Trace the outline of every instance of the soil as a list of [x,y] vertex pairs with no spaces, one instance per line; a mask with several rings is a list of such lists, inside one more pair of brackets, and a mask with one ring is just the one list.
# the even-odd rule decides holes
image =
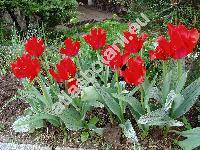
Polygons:
[[95,19],[93,20],[100,21],[101,21],[105,19],[109,19],[113,18],[113,13],[102,11],[96,10],[96,9],[91,7],[89,8],[85,6],[79,6],[78,9],[78,11],[80,14],[78,18],[79,18],[79,21],[90,20]]
[[[112,128],[107,126],[104,134],[105,140],[101,137],[95,134],[90,136],[90,137],[86,142],[82,143],[80,139],[80,132],[73,132],[67,131],[65,135],[63,129],[55,127],[47,123],[45,128],[38,130],[33,133],[15,133],[12,129],[12,125],[16,118],[22,115],[25,109],[29,107],[27,103],[26,105],[23,100],[14,100],[10,101],[10,98],[16,94],[17,89],[22,88],[19,81],[11,74],[0,78],[0,109],[0,142],[6,142],[4,143],[10,142],[26,144],[39,144],[45,146],[53,146],[51,147],[62,146],[76,148],[88,148],[103,149],[106,144],[106,140],[110,137],[114,137],[108,141],[112,144],[119,143],[117,148],[123,149],[119,147],[124,147],[127,145],[120,145],[120,133],[118,127]],[[101,110],[92,111],[98,113],[101,120],[107,121],[108,119],[105,112],[105,108]],[[102,125],[98,126],[102,126],[106,122],[102,122]],[[114,136],[110,135],[114,132]]]
[[[0,109],[1,107],[0,122],[0,142],[10,142],[26,144],[39,144],[45,146],[50,146],[54,147],[59,146],[63,146],[75,148],[86,148],[105,149],[108,145],[112,145],[111,149],[117,149],[121,150],[128,149],[133,149],[133,144],[128,140],[122,136],[120,128],[117,123],[111,124],[113,125],[107,123],[110,122],[110,118],[108,116],[108,112],[104,109],[95,109],[88,114],[90,116],[98,115],[101,121],[98,125],[100,127],[104,127],[105,129],[103,137],[101,137],[95,134],[91,134],[89,138],[86,142],[82,143],[81,144],[80,135],[81,132],[64,132],[62,128],[58,128],[54,127],[48,123],[47,123],[45,128],[38,130],[33,133],[15,133],[12,129],[12,125],[16,118],[22,115],[24,111],[28,106],[28,104],[25,104],[23,100],[16,100],[12,101],[8,104],[10,98],[14,96],[18,88],[22,88],[19,81],[11,74],[10,74],[0,79],[1,94]],[[152,150],[171,149],[172,141],[171,136],[167,138],[163,138],[162,131],[157,130],[157,131],[153,130],[150,134],[151,137],[147,137],[139,142],[147,148],[145,149]],[[139,128],[136,126],[134,128],[139,131]],[[130,115],[126,117],[131,117]],[[132,123],[136,125],[135,122]]]
[[[79,12],[78,18],[78,22],[76,23],[67,23],[59,25],[58,25],[54,28],[59,31],[65,29],[67,26],[67,28],[71,28],[75,26],[77,27],[81,27],[83,25],[91,23],[100,22],[108,19],[112,19],[114,14],[114,13],[103,11],[105,10],[97,10],[96,8],[87,6],[88,5],[81,6],[81,4],[78,8],[78,14]],[[115,16],[115,19],[119,20],[122,18]]]

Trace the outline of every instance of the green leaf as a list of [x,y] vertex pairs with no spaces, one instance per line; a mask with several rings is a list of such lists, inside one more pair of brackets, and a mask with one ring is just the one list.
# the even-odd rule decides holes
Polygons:
[[182,74],[181,78],[178,82],[176,88],[176,93],[180,93],[184,87],[186,82],[188,72],[186,72]]
[[5,129],[5,125],[0,122],[0,132],[4,131]]
[[87,112],[90,110],[91,106],[91,104],[90,106],[86,100],[84,103],[83,101],[81,112],[80,111],[81,115],[81,120],[84,120],[85,117]]
[[81,142],[83,143],[88,140],[89,136],[89,133],[87,132],[82,132],[81,135]]
[[105,129],[103,128],[98,128],[93,124],[88,124],[88,128],[93,131],[100,135],[103,135]]
[[182,122],[183,122],[186,129],[188,130],[192,129],[192,127],[188,119],[184,116],[182,118]]
[[152,98],[159,101],[161,100],[160,90],[156,87],[152,87],[149,91],[149,98]]
[[23,80],[23,83],[22,81],[24,88],[25,86],[25,90],[18,90],[19,95],[20,93],[21,98],[27,101],[31,106],[32,107],[34,108],[35,112],[37,112],[46,108],[51,108],[52,104],[51,94],[50,96],[49,92],[50,88],[46,86],[43,80],[42,79],[38,80],[39,85],[40,83],[40,87],[43,92],[41,95],[40,91],[28,82],[26,81],[28,80]]
[[[98,83],[97,81],[93,81],[93,85],[96,91],[100,96],[101,98],[99,99],[103,100],[100,102],[104,103],[105,106],[108,107],[113,114],[117,115],[120,121],[124,120],[123,119],[123,113],[122,115],[121,109],[119,105],[111,95],[105,87],[101,87]],[[90,83],[90,79],[88,79],[88,77],[82,72],[81,74],[85,80],[89,81]]]
[[100,102],[99,101],[101,100],[101,96],[98,94],[93,86],[88,86],[90,87],[86,87],[83,89],[83,93],[81,99],[82,101],[87,102],[88,105],[90,106],[103,108],[105,106]]
[[138,148],[134,150],[140,149],[140,146],[138,145],[140,145],[138,141],[138,138],[134,129],[132,126],[131,122],[129,121],[131,120],[127,120],[124,125],[121,125],[121,126],[123,129],[124,134],[126,137],[127,138],[131,140],[131,142],[135,145],[135,149],[136,147]]
[[89,124],[91,124],[96,125],[99,120],[96,116],[94,117],[89,120]]
[[171,108],[175,98],[176,98],[177,94],[173,91],[175,90],[171,90],[167,96],[167,97],[164,107],[166,111],[169,111],[170,107]]
[[51,95],[50,94],[50,89],[46,84],[47,81],[46,80],[44,76],[43,75],[39,75],[38,79],[37,77],[38,81],[37,79],[39,86],[40,84],[40,89],[42,90],[42,94],[45,98],[45,103],[48,108],[51,108],[53,104]]
[[140,117],[140,120],[139,118],[138,123],[142,124],[153,125],[160,125],[177,126],[183,126],[183,123],[176,120],[174,120],[168,116],[170,108],[172,107],[172,104],[175,99],[177,96],[177,94],[173,91],[175,90],[171,90],[169,94],[168,93],[167,97],[164,107],[151,112],[146,114],[146,115]]
[[142,108],[141,103],[134,97],[129,95],[115,94],[114,93],[114,97],[119,98],[125,102],[129,104],[132,109],[137,112],[141,115],[145,114],[144,113],[143,109]]
[[96,101],[91,101],[87,103],[90,104],[88,105],[98,108],[96,107],[103,108],[104,106],[104,104],[100,103],[102,102]]
[[59,121],[57,120],[51,119],[47,119],[49,123],[50,122],[53,126],[58,127],[62,126],[61,125]]
[[93,130],[93,131],[102,136],[104,132],[105,129],[103,128],[96,128],[94,129]]
[[44,126],[43,124],[43,120],[51,120],[58,123],[56,124],[59,124],[59,118],[50,114],[43,113],[39,113],[39,114],[32,115],[28,115],[20,117],[14,122],[12,128],[13,126],[13,129],[17,132],[29,132],[42,127]]
[[134,95],[139,89],[141,87],[138,86],[134,88],[133,87],[132,91],[129,92],[128,95],[130,97]]
[[159,109],[158,109],[149,113],[147,113],[147,114],[140,117],[138,121],[138,123],[143,124],[148,124],[155,121],[159,121],[160,120],[168,115],[168,112],[163,108]]
[[171,126],[181,126],[185,125],[181,122],[173,119],[169,117],[165,117],[154,121],[152,121],[148,123],[147,124],[147,125],[151,125],[164,126],[164,125]]
[[36,117],[38,116],[34,115],[36,116],[32,116],[26,115],[28,116],[22,116],[17,119],[13,124],[12,127],[15,132],[32,132],[36,129],[42,128],[44,126],[43,121],[42,119]]
[[169,113],[169,111],[176,96],[176,93],[172,90],[167,96],[166,100],[164,101],[166,101],[164,107],[148,113],[145,115],[141,116],[139,120],[137,121],[141,124],[150,124],[148,123],[153,122],[157,121],[157,122],[162,119],[166,117]]
[[74,109],[73,108],[69,108],[65,110],[64,110],[62,114],[58,116],[62,119],[61,120],[65,123],[66,128],[68,128],[68,129],[76,131],[82,128],[83,126],[80,114]]
[[24,100],[33,108],[35,112],[39,112],[44,109],[46,102],[45,104],[45,100],[44,98],[38,91],[35,87],[33,87],[29,90],[19,90],[17,91],[20,96],[20,98]]
[[122,115],[121,109],[119,105],[111,95],[110,93],[106,92],[106,89],[100,87],[100,86],[96,84],[95,88],[96,87],[97,89],[96,90],[101,96],[104,101],[105,105],[111,110],[109,111],[113,111],[111,112],[119,117],[118,118],[122,121],[123,116]]
[[163,82],[162,93],[162,104],[164,104],[168,94],[170,90],[171,79],[172,75],[172,71],[168,72],[170,73],[167,73],[165,77]]
[[200,94],[200,78],[197,79],[183,90],[181,93],[183,95],[184,99],[184,101],[180,101],[179,104],[176,109],[174,109],[173,113],[176,117],[180,117],[181,116],[190,110],[190,108],[194,105]]
[[173,118],[168,117],[168,113],[164,110],[166,109],[161,108],[163,109],[159,109],[151,112],[141,117],[140,118],[138,121],[138,123],[142,124],[151,125],[155,125],[162,126],[160,125],[176,126],[183,126],[183,123],[179,121],[175,120],[171,119]]
[[172,107],[172,114],[176,113],[175,112],[181,105],[185,100],[183,96],[184,95],[178,94],[177,95],[174,100]]
[[191,150],[199,146],[200,146],[200,127],[196,127],[198,128],[194,128],[186,131],[181,132],[177,132],[180,134],[185,137],[186,137],[188,138],[183,141],[179,141],[178,144],[178,145],[184,149],[185,150]]
[[72,98],[69,96],[63,91],[61,91],[61,94],[59,98],[61,98],[60,101],[63,100],[65,101],[62,101],[69,104],[73,104],[71,105],[74,106],[77,111],[81,111],[80,110]]
[[100,99],[100,96],[97,92],[93,86],[91,86],[83,88],[83,93],[81,99],[83,101],[95,101]]
[[151,90],[155,85],[157,77],[157,76],[156,74],[151,82],[146,79],[142,85],[145,96],[144,94],[144,105],[147,110],[147,112],[150,112],[149,100],[151,97],[150,93],[151,95]]

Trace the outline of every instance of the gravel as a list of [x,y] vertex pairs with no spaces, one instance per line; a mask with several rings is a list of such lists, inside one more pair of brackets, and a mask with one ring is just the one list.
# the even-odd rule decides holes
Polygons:
[[[50,147],[46,147],[38,145],[24,144],[7,143],[6,143],[0,143],[0,150],[52,150],[52,148]],[[64,147],[56,147],[55,150],[85,150],[83,149],[72,148]],[[93,150],[95,149],[91,149],[89,150]]]

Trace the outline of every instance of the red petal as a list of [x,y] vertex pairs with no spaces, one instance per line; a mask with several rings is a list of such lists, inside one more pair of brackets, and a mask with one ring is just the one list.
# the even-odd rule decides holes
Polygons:
[[104,47],[104,46],[106,42],[106,31],[104,29],[100,28],[95,28],[91,29],[90,34],[86,35],[83,36],[83,37],[88,44],[95,50],[97,50],[103,47]]
[[146,68],[145,67],[144,62],[140,56],[138,56],[134,58],[130,58],[128,61],[128,64],[126,69],[123,71],[121,71],[121,74],[124,78],[127,83],[137,86],[143,82],[144,82],[146,72]]
[[21,57],[17,58],[17,60],[15,62],[11,63],[11,68],[14,74],[17,78],[24,78],[26,77],[30,79],[31,82],[39,73],[41,68],[40,69],[40,64],[38,59],[31,59],[31,57],[29,55],[25,54],[24,53]]
[[181,25],[175,26],[171,24],[168,24],[168,33],[170,37],[171,53],[171,57],[175,59],[180,59],[185,57],[192,52],[194,47],[195,47],[197,43],[199,38],[199,34],[197,30],[195,28],[191,30],[187,29],[184,25]]
[[35,36],[34,36],[30,38],[26,41],[25,46],[25,50],[31,55],[37,57],[41,56],[45,48],[45,46],[42,39],[39,39]]

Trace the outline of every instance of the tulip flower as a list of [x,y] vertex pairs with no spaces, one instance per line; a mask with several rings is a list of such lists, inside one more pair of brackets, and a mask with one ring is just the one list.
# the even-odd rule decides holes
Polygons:
[[26,41],[25,46],[25,50],[32,56],[38,57],[41,56],[45,48],[45,46],[42,39],[39,39],[35,36],[34,36],[30,38]]
[[129,84],[136,86],[137,86],[144,82],[145,78],[146,70],[144,62],[140,56],[136,56],[138,57],[132,58],[129,59],[125,69],[120,72],[121,76],[123,76],[125,81]]
[[65,48],[61,48],[60,51],[61,54],[64,54],[68,56],[72,57],[78,54],[80,47],[80,41],[77,41],[73,43],[72,39],[70,38],[66,38],[64,42],[65,44]]
[[57,72],[52,69],[49,70],[50,73],[57,82],[63,82],[70,79],[71,78],[75,77],[76,71],[76,66],[74,62],[69,58],[66,58],[62,60],[56,65],[57,69]]
[[170,37],[170,50],[169,54],[172,58],[176,59],[180,59],[185,57],[192,52],[195,47],[197,43],[199,38],[199,34],[197,30],[197,29],[194,28],[190,30],[185,27],[184,25],[180,25],[176,26],[171,24],[168,24],[168,33]]
[[107,48],[101,51],[101,56],[102,54],[104,64],[108,66],[113,70],[117,70],[121,68],[126,62],[128,60],[129,54],[125,54],[123,55],[119,52],[119,48],[115,45],[111,46],[110,44],[108,47],[107,45]]
[[78,82],[77,79],[73,78],[71,79],[67,82],[66,89],[67,87],[67,92],[70,94],[74,94],[80,92],[80,90],[78,86]]
[[159,38],[158,36],[157,44],[158,42],[158,46],[157,46],[155,51],[151,50],[149,52],[150,60],[156,60],[154,59],[164,60],[164,61],[169,59],[170,58],[169,53],[170,49],[170,45],[168,41],[167,41],[165,37],[161,36]]
[[151,60],[158,59],[162,60],[166,60],[170,58],[176,59],[180,59],[185,57],[192,52],[195,47],[197,43],[199,38],[199,34],[197,30],[197,29],[194,28],[190,30],[188,29],[183,25],[173,26],[175,25],[169,24],[168,25],[168,33],[170,37],[170,39],[168,42],[165,37],[161,36],[158,38],[157,43],[158,41],[158,46],[157,46],[155,51],[150,50],[149,52],[150,58]]
[[24,78],[26,77],[30,79],[31,82],[35,77],[37,77],[39,73],[41,68],[40,65],[39,60],[35,58],[36,59],[32,59],[31,56],[27,54],[23,54],[20,58],[19,56],[16,61],[12,63],[11,62],[11,67],[12,71],[17,78]]
[[136,33],[132,34],[129,32],[124,32],[124,36],[125,40],[124,42],[125,46],[125,53],[137,53],[142,49],[143,45],[143,44],[147,38],[149,36],[145,33],[144,33],[141,35],[142,36],[138,38],[137,34]]
[[100,28],[93,28],[92,30],[91,28],[90,34],[86,35],[83,36],[83,37],[88,44],[95,50],[97,50],[101,48],[103,48],[106,43],[106,31],[104,29]]

